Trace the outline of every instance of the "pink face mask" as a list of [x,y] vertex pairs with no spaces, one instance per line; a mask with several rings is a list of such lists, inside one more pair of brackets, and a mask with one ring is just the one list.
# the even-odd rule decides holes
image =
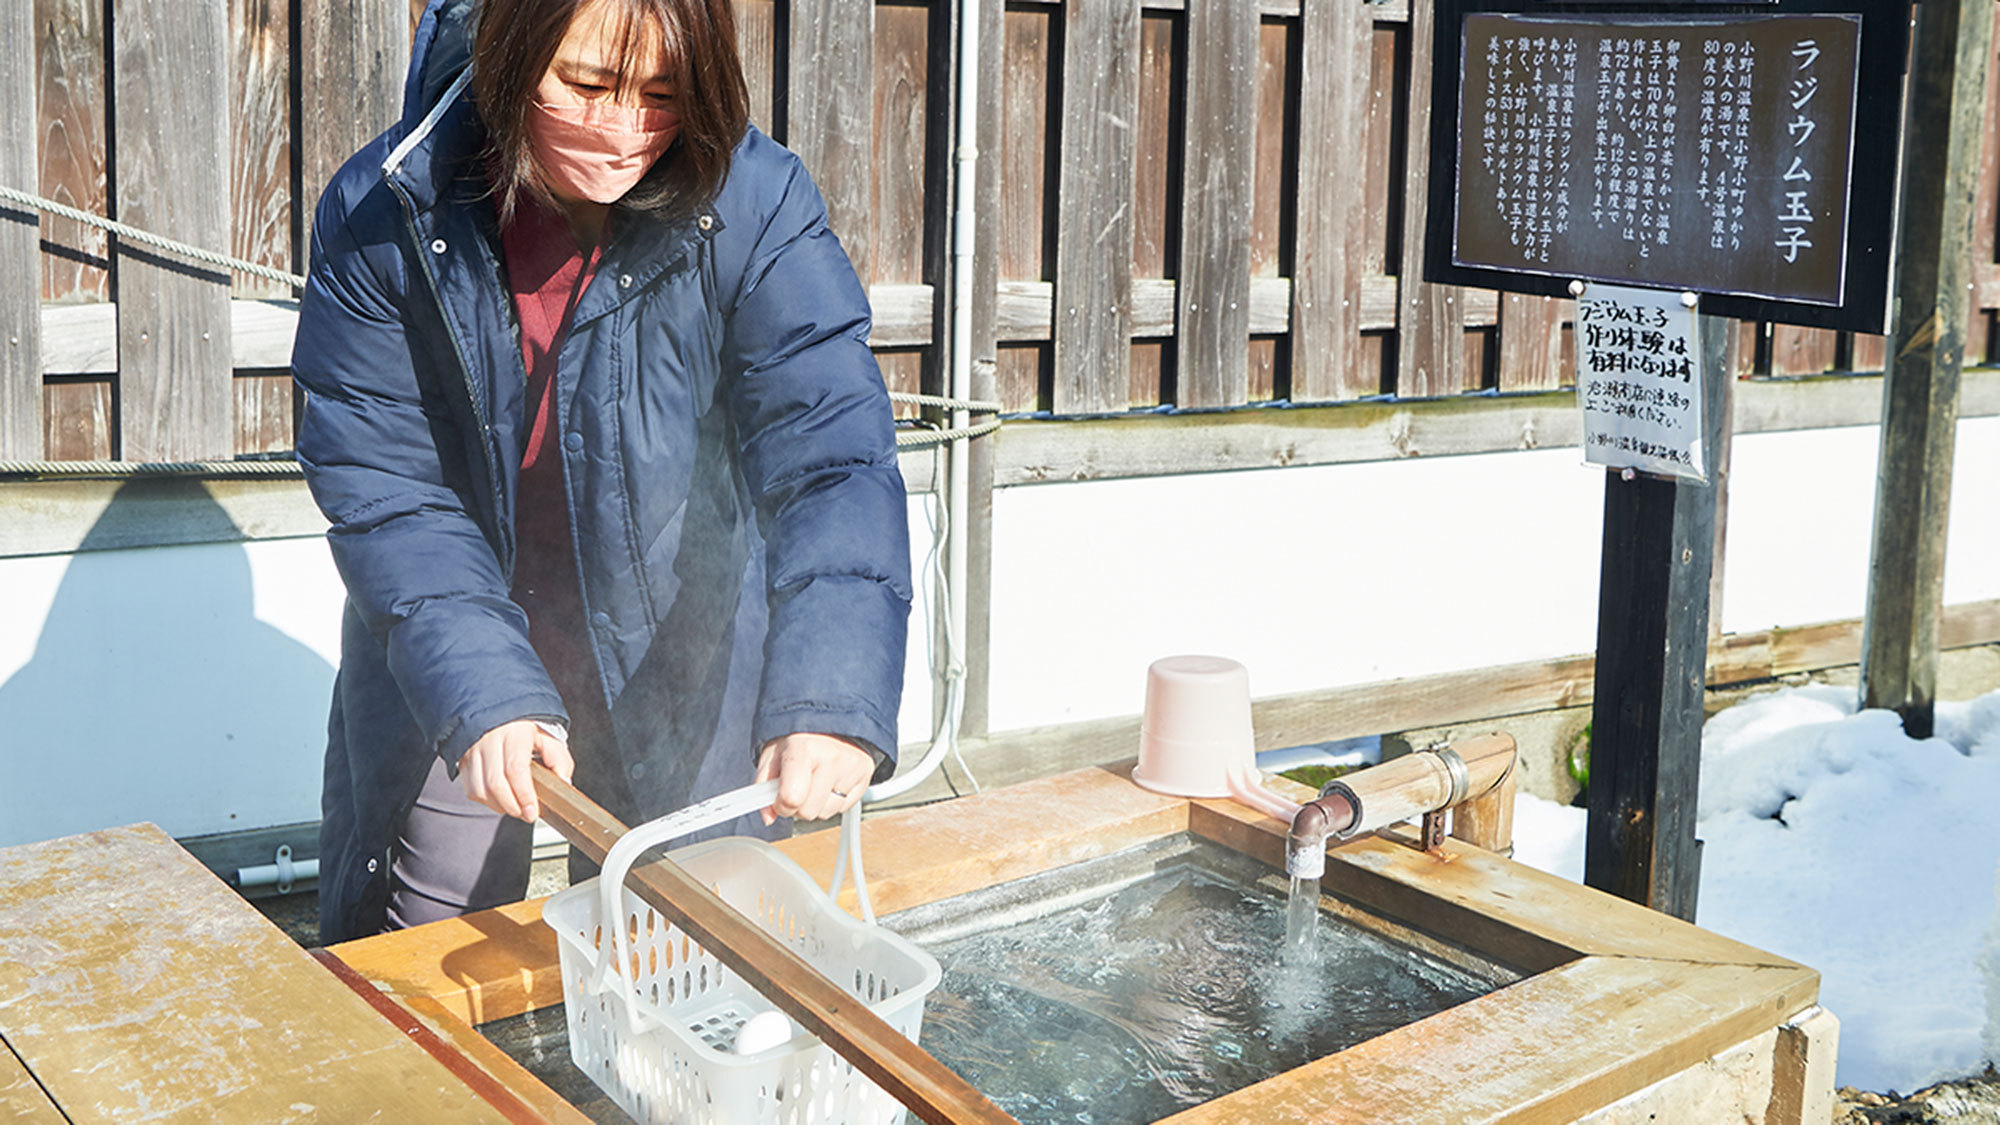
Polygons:
[[559,193],[603,204],[613,203],[629,191],[671,145],[678,133],[680,116],[671,110],[634,108],[615,105],[551,106],[536,100],[528,121],[528,131],[540,164]]

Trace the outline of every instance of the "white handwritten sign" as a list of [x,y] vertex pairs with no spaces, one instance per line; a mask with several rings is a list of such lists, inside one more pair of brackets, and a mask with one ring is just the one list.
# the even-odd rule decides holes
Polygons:
[[1591,463],[1705,481],[1700,359],[1694,309],[1684,306],[1679,293],[1593,283],[1577,301],[1575,342],[1578,364],[1578,402],[1582,412],[1586,460]]

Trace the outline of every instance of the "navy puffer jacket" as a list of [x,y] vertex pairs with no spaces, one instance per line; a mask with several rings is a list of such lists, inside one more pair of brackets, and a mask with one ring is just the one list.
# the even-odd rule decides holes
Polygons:
[[[648,818],[749,781],[757,746],[789,732],[841,734],[894,756],[910,592],[905,501],[884,385],[869,348],[868,299],[827,223],[823,202],[796,158],[752,128],[736,150],[727,182],[709,206],[675,225],[625,217],[578,306],[555,382],[574,546],[598,670],[634,807],[613,811]],[[470,0],[434,2],[418,30],[402,121],[343,166],[319,202],[292,370],[307,394],[297,448],[349,595],[329,730],[320,861],[322,942],[344,940],[382,926],[391,839],[436,756],[452,764],[484,732],[511,719],[567,713],[529,642],[525,614],[510,599],[517,475],[523,447],[525,372],[492,203],[477,167],[484,132],[465,86]]]

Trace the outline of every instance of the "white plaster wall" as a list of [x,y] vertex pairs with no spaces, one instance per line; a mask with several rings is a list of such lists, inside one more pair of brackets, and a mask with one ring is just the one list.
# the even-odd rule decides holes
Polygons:
[[[1588,652],[1593,647],[1603,475],[1566,450],[1005,489],[995,497],[992,728],[1007,729],[1139,712],[1147,663],[1174,652],[1215,652],[1244,661],[1259,696]],[[316,819],[325,712],[337,655],[341,585],[319,538],[0,559],[0,846],[146,819],[181,837]],[[1723,618],[1731,632],[1861,615],[1864,599],[1877,430],[1860,428],[1744,436],[1735,443]],[[1961,422],[1946,584],[1949,603],[2000,597],[2000,418]],[[919,603],[912,622],[901,732],[907,745],[931,733],[927,500],[913,496],[909,506]]]
[[322,543],[310,540],[87,552],[76,556],[0,560],[0,846],[149,819],[178,837],[316,819],[326,706],[335,668],[331,628],[315,619],[339,606],[338,583]]
[[1584,467],[1575,448],[1544,451],[1007,489],[995,497],[991,726],[998,730],[1136,713],[1143,707],[1145,669],[1156,658],[1190,651],[1229,656],[1248,666],[1253,695],[1262,696],[1588,651],[1593,645],[1603,472]]
[[[1863,616],[1865,610],[1880,427],[1867,426],[1751,435],[1737,438],[1732,453],[1722,619],[1726,631],[1742,632]],[[2000,598],[2000,417],[1961,420],[1956,437],[1950,525],[1948,530],[1944,601],[1949,604]]]
[[[181,837],[317,820],[326,717],[339,650],[339,626],[344,590],[321,537],[0,559],[0,847],[145,820]],[[912,614],[908,679],[901,722],[906,741],[930,734],[926,606]],[[913,562],[921,566],[931,546],[922,499],[911,498]]]

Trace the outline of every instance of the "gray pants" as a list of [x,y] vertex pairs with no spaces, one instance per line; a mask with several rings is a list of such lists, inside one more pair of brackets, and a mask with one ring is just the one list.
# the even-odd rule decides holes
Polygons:
[[405,819],[392,852],[387,918],[390,929],[414,926],[520,900],[525,896],[531,859],[533,825],[501,814],[468,799],[457,781],[449,779],[442,759],[433,761],[422,790]]

